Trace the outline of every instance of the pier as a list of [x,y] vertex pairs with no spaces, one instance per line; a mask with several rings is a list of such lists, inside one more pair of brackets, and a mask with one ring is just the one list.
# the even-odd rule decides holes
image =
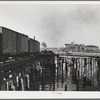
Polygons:
[[80,55],[75,55],[75,53],[71,54],[66,54],[62,53],[56,54],[52,52],[45,51],[43,52],[38,53],[34,56],[32,56],[22,59],[14,60],[5,62],[0,64],[0,80],[1,78],[0,86],[0,90],[11,91],[99,91],[100,89],[100,66],[100,57],[96,55],[92,54],[92,56],[89,54],[84,56],[79,54]]

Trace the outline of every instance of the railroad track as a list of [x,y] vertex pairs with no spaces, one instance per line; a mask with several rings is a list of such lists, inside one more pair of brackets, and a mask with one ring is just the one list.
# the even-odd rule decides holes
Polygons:
[[32,56],[22,59],[15,60],[17,59],[15,59],[9,60],[4,63],[0,63],[0,70],[3,71],[8,70],[8,69],[22,65],[22,66],[26,64],[31,62],[34,63],[35,61],[39,61],[45,59],[43,58],[47,59],[48,57],[57,56],[54,54],[48,54],[40,53],[34,56]]
[[0,70],[5,71],[3,70],[7,70],[11,68],[16,66],[16,67],[20,65],[23,65],[24,63],[24,65],[29,62],[34,62],[39,59],[40,59],[40,55],[38,53],[36,56],[25,58],[26,59],[13,60],[6,61],[5,63],[1,63],[0,66]]

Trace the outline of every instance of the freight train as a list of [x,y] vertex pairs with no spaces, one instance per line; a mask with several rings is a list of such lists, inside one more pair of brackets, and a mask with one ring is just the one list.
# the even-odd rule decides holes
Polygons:
[[40,50],[40,43],[36,40],[30,38],[26,35],[20,33],[10,29],[0,26],[0,61],[5,61],[3,60],[10,58],[8,57],[12,58],[11,57],[15,58],[24,57],[34,54],[38,53]]

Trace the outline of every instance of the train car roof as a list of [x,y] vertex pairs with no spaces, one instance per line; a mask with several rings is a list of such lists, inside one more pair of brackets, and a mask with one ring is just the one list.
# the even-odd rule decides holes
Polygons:
[[6,27],[0,26],[0,28],[4,28],[12,31],[19,34],[26,36],[29,36],[23,33],[21,33],[19,32]]
[[[29,37],[28,36],[29,35],[27,35],[23,33],[18,32],[6,27],[2,26],[0,26],[0,28],[4,28],[12,31],[22,35],[26,36],[30,39],[31,39],[39,43],[40,43],[40,42]],[[2,30],[0,30],[0,33],[2,33]]]

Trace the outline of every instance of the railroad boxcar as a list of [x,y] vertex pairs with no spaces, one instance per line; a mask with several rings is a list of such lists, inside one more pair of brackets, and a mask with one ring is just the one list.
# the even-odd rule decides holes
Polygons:
[[16,42],[17,38],[16,36],[16,32],[13,31],[9,29],[2,27],[0,27],[0,39],[1,37],[0,42],[0,49],[1,47],[0,54],[2,55],[6,55],[4,54],[9,55],[10,54],[11,55],[15,55],[17,53],[16,44],[17,46]]
[[28,53],[28,36],[20,33],[18,32],[16,32],[10,29],[4,27],[0,27],[0,54],[3,55],[10,55],[8,54],[13,55],[18,55],[26,53]]
[[28,42],[29,40],[28,44],[29,48],[29,53],[33,53],[34,51],[33,52],[34,48],[34,43],[33,45],[34,40],[30,38],[29,38]]
[[36,51],[40,52],[40,43],[39,41],[37,46],[38,50]]
[[39,42],[33,39],[29,39],[28,36],[12,30],[4,27],[0,27],[0,61],[2,58],[13,57],[17,58],[20,57],[26,57],[26,56],[31,54],[29,53],[34,53],[38,52],[40,47],[39,46]]
[[35,41],[35,49],[36,47],[35,52],[38,52],[37,46],[39,45],[37,43],[39,42]]
[[29,53],[28,52],[28,36],[23,34],[21,34],[21,54]]
[[16,47],[17,51],[17,55],[20,55],[21,53],[21,34],[17,32],[16,35],[17,38],[16,43],[17,44]]
[[40,51],[40,43],[37,41],[33,39],[29,38],[29,53],[36,53]]
[[37,41],[35,39],[33,42],[34,47],[33,50],[34,53],[38,52],[37,51]]
[[0,27],[0,56],[2,53],[2,29]]
[[37,40],[36,42],[36,52],[39,52],[40,50],[40,44]]

